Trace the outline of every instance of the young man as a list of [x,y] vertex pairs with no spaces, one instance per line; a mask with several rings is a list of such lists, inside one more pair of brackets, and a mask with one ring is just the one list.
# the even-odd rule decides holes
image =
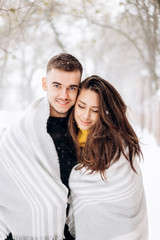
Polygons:
[[68,180],[71,169],[76,163],[76,158],[72,142],[68,132],[67,124],[69,111],[74,104],[76,100],[79,85],[82,73],[82,67],[80,63],[76,58],[69,54],[60,54],[52,58],[47,65],[47,74],[42,80],[43,89],[47,92],[47,98],[42,98],[33,102],[26,111],[20,120],[7,129],[1,141],[0,148],[0,162],[1,166],[0,171],[0,239],[5,239],[9,234],[9,238],[22,240],[26,239],[47,240],[51,239],[62,240],[65,234],[65,239],[72,239],[65,227],[65,233],[64,230],[68,197]]
[[67,114],[69,109],[73,106],[76,100],[78,89],[79,84],[81,79],[82,71],[82,67],[80,63],[72,56],[67,54],[60,54],[60,55],[52,58],[49,62],[47,66],[47,76],[42,78],[42,85],[44,90],[47,91],[47,95],[50,106],[50,115],[54,117],[66,117]]

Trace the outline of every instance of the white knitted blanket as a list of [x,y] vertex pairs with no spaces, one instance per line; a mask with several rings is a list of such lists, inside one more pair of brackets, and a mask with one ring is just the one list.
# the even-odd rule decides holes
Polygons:
[[11,125],[5,133],[0,144],[0,240],[4,240],[11,231],[14,239],[19,240],[35,240],[58,240],[63,239],[63,231],[66,218],[66,210],[68,190],[62,183],[60,179],[60,174],[58,158],[53,142],[46,129],[46,125],[49,114],[49,105],[47,99],[43,99],[41,98],[32,103],[20,120]]
[[76,236],[76,240],[147,240],[148,233],[146,204],[141,172],[138,163],[135,161],[135,167],[137,170],[138,174],[135,174],[131,168],[129,163],[122,155],[120,160],[112,165],[107,171],[107,181],[102,180],[99,173],[90,174],[84,168],[79,171],[73,169],[70,176],[70,181],[71,195],[70,200],[71,206],[68,219],[67,221],[69,225],[71,233]]

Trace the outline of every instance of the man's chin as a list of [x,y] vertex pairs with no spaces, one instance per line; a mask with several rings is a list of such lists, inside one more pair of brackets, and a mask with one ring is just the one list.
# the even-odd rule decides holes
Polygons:
[[50,115],[54,117],[66,117],[68,113],[69,110],[68,109],[66,110],[58,110],[52,107],[50,110]]

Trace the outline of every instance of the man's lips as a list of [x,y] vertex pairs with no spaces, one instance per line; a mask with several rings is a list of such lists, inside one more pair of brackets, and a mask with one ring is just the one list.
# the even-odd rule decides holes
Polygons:
[[63,106],[67,105],[69,102],[69,101],[56,100],[58,104],[62,105]]

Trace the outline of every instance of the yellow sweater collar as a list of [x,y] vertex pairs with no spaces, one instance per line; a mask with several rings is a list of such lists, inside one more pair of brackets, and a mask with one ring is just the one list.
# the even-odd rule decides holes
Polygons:
[[79,131],[78,132],[77,139],[79,143],[80,147],[84,147],[89,133],[89,130],[84,130],[80,128],[79,127],[78,125]]

